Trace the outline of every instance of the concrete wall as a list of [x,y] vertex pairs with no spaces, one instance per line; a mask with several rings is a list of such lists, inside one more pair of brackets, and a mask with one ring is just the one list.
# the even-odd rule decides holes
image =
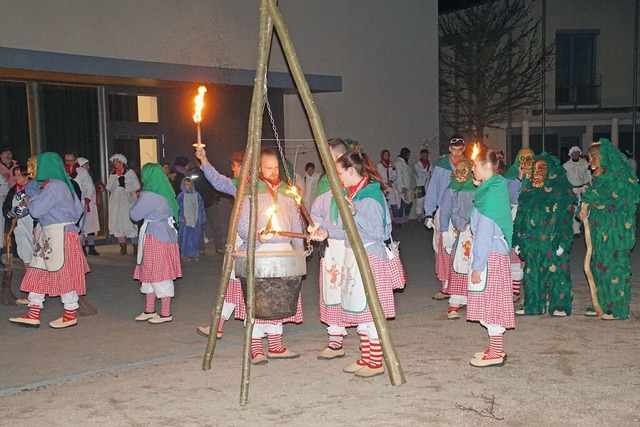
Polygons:
[[[409,147],[417,160],[420,138],[438,135],[437,0],[369,1],[280,0],[279,5],[288,25],[304,71],[310,74],[338,75],[343,77],[343,93],[319,94],[315,97],[328,136],[345,136],[359,140],[377,160],[379,150],[386,147],[396,156],[403,145]],[[255,0],[0,0],[0,45],[7,47],[125,59],[247,69],[254,69],[256,64],[259,2]],[[288,138],[311,138],[311,133],[300,102],[295,94],[285,98],[285,133]],[[270,67],[271,71],[287,71],[279,46],[275,41]],[[301,171],[307,159],[303,156],[298,162],[297,170]],[[307,157],[312,160],[315,149],[309,148]]]

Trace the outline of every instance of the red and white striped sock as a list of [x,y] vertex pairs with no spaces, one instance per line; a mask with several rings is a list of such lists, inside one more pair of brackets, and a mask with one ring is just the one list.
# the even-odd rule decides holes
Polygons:
[[356,363],[361,366],[367,366],[370,361],[370,342],[367,334],[359,334],[360,338],[361,356],[359,360]]
[[217,332],[218,334],[222,334],[223,332],[223,327],[225,320],[225,319],[221,317],[218,325]]
[[370,339],[370,360],[368,364],[369,368],[378,368],[382,367],[382,362],[383,354],[380,342],[377,338],[376,340]]
[[520,295],[521,285],[522,280],[514,280],[513,279],[512,284],[513,295]]
[[155,311],[155,304],[156,294],[152,292],[153,293],[148,293],[146,294],[146,298],[145,313],[154,313]]
[[272,353],[284,353],[286,350],[286,348],[282,347],[282,334],[267,334],[268,346],[268,351]]
[[262,342],[262,338],[252,338],[251,341],[251,357],[252,359],[256,357],[256,356],[260,354],[265,354],[263,353]]
[[170,312],[171,297],[164,297],[162,298],[161,299],[161,308],[160,315],[163,317],[167,317],[171,315]]
[[41,309],[40,307],[36,306],[29,306],[29,310],[26,314],[22,316],[22,318],[35,320],[39,320],[39,316]]
[[64,322],[68,322],[76,319],[77,318],[76,309],[70,310],[65,309],[62,321]]
[[339,349],[343,346],[344,335],[337,335],[329,334],[329,342],[328,347],[332,349]]
[[489,336],[490,343],[489,352],[487,355],[488,358],[494,358],[501,357],[503,352],[503,334],[497,335]]
[[451,304],[448,308],[448,313],[454,312],[458,312],[459,311],[459,307],[457,306],[451,306]]

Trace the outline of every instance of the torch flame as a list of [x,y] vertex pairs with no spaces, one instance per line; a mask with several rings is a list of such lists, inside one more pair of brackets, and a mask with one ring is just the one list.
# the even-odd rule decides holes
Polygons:
[[266,229],[267,233],[269,231],[281,231],[281,228],[278,223],[276,213],[277,209],[276,205],[272,205],[265,213],[265,214],[269,219]]
[[204,106],[204,95],[207,91],[206,86],[200,86],[198,89],[198,95],[194,98],[195,104],[195,112],[193,116],[194,122],[198,123],[202,121],[201,111]]
[[480,151],[477,143],[474,143],[474,144],[471,157],[472,160],[475,160],[476,156],[478,155]]
[[292,195],[298,205],[302,204],[301,203],[301,197],[298,192],[296,186],[292,185],[292,187],[291,185],[287,191],[287,192]]

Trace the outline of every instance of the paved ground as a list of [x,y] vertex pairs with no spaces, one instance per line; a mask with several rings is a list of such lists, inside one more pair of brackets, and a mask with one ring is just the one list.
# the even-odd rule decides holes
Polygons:
[[[417,226],[397,231],[408,279],[407,289],[396,296],[398,319],[389,323],[407,378],[407,384],[392,388],[386,376],[361,381],[340,371],[356,355],[357,343],[353,337],[347,337],[348,358],[327,362],[316,361],[315,354],[325,343],[325,329],[318,321],[317,284],[317,257],[308,263],[308,278],[303,284],[304,324],[285,327],[285,343],[303,355],[299,360],[272,361],[266,366],[252,367],[249,406],[238,406],[243,330],[240,321],[228,321],[223,339],[218,342],[211,372],[201,371],[205,340],[195,334],[195,327],[208,321],[216,290],[222,258],[214,255],[184,265],[184,278],[177,283],[177,295],[172,304],[173,323],[158,325],[132,321],[143,309],[144,299],[132,277],[134,257],[118,257],[116,246],[100,246],[101,257],[89,257],[88,298],[99,310],[98,315],[80,318],[79,326],[59,331],[45,326],[31,331],[0,320],[2,345],[0,364],[0,425],[301,425],[409,425],[495,424],[496,420],[477,414],[491,406],[484,398],[495,396],[493,415],[511,425],[562,423],[566,425],[638,425],[640,382],[640,322],[634,317],[626,321],[607,322],[580,316],[589,299],[581,267],[585,243],[578,239],[572,252],[575,301],[574,316],[562,319],[546,316],[517,318],[516,329],[505,336],[509,359],[503,368],[473,369],[467,363],[472,353],[486,348],[486,333],[478,324],[446,320],[446,303],[429,299],[437,289],[433,274],[433,256],[429,244],[431,233]],[[46,301],[42,316],[43,323],[59,317],[63,310],[58,298]],[[24,308],[0,306],[1,320],[24,313]],[[640,256],[633,254],[633,290],[637,289]],[[632,300],[633,312],[640,313],[638,297]],[[14,290],[23,271],[16,268]]]

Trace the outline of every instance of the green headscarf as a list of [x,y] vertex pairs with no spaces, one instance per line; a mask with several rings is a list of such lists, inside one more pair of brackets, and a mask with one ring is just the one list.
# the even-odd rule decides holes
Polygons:
[[513,223],[512,224],[511,210],[507,185],[504,177],[495,173],[492,177],[485,181],[476,189],[474,199],[474,206],[482,215],[486,216],[495,222],[502,231],[509,248],[512,246]]
[[142,177],[143,190],[153,192],[164,197],[168,203],[173,212],[174,219],[178,222],[178,212],[179,208],[176,200],[175,193],[169,181],[160,164],[154,163],[147,163],[142,168],[141,179]]
[[73,186],[64,168],[63,162],[61,158],[57,153],[51,152],[44,152],[37,156],[37,167],[36,180],[41,186],[47,179],[56,179],[64,182],[68,186],[72,196],[77,197]]

